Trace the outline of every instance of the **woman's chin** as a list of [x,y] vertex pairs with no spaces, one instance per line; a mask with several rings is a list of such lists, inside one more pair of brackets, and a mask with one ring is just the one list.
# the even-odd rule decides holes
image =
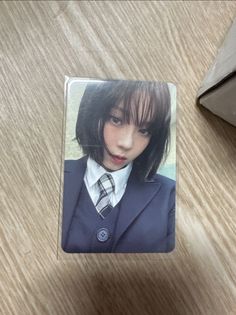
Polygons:
[[104,161],[103,166],[107,171],[112,172],[119,170],[125,167],[127,164],[123,162],[124,163],[118,163],[120,164],[113,163],[109,161],[108,163],[108,161]]
[[107,163],[102,165],[107,171],[112,172],[116,171],[122,168],[123,167],[120,167],[109,164],[108,165]]

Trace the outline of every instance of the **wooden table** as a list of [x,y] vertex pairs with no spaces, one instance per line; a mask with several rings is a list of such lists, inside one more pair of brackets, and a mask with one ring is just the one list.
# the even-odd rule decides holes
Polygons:
[[[34,1],[0,2],[0,53],[1,69],[0,73],[1,89],[0,150],[1,154],[0,165],[0,313],[4,315],[26,314],[71,314],[91,315],[96,314],[215,314],[236,314],[236,129],[207,111],[195,105],[196,92],[215,56],[236,14],[236,1],[120,1],[115,2]],[[105,78],[163,80],[176,83],[178,88],[177,138],[177,244],[175,252],[166,255],[154,254],[102,254],[64,255],[58,247],[58,234],[63,110],[63,95],[64,75]]]

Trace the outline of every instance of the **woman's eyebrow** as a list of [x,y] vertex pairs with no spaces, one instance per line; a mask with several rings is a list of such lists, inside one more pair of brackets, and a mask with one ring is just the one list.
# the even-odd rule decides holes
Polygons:
[[118,111],[122,113],[123,114],[124,113],[124,109],[123,108],[115,107],[116,108],[112,108],[111,112]]
[[142,122],[139,127],[147,129],[150,128],[151,124],[151,122]]
[[118,110],[122,112],[123,114],[124,110],[122,107],[116,107],[112,109],[117,110]]

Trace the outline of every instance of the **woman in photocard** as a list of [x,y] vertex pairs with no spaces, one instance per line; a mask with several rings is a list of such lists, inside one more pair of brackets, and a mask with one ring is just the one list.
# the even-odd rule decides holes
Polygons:
[[64,251],[71,253],[101,253],[105,252],[132,253],[170,252],[175,247],[175,181],[157,174],[158,167],[167,154],[170,135],[171,105],[169,89],[167,83],[153,82],[113,80],[109,81],[93,81],[88,83],[81,101],[76,126],[76,138],[85,156],[78,160],[66,160],[64,167],[64,185],[62,235],[62,247]]

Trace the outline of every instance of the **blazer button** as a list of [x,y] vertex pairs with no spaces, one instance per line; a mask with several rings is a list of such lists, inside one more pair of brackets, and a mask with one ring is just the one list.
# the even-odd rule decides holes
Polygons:
[[97,240],[101,242],[106,242],[108,240],[109,236],[109,230],[106,228],[102,228],[98,230],[97,233]]

